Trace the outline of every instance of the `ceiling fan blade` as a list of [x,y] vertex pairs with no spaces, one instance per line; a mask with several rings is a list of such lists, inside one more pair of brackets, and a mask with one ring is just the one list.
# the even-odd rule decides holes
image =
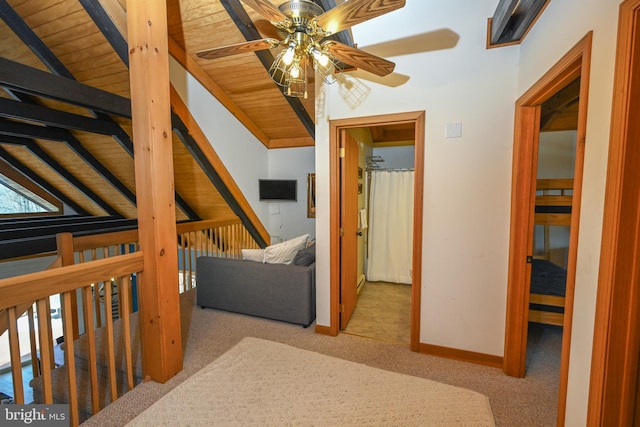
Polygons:
[[279,22],[288,21],[288,18],[275,6],[271,2],[267,0],[242,0],[245,4],[249,6],[264,17],[273,22]]
[[447,28],[443,28],[411,36],[379,43],[373,45],[361,46],[366,51],[382,57],[392,57],[440,50],[449,49],[455,47],[459,39],[459,35],[453,31]]
[[395,63],[363,51],[332,40],[328,40],[322,44],[323,49],[328,49],[339,61],[352,66],[369,72],[379,76],[385,76],[393,72],[395,67]]
[[253,22],[256,28],[261,35],[266,38],[282,39],[286,37],[286,33],[284,34],[280,34],[279,29],[266,19],[259,19]]
[[405,4],[405,0],[351,0],[335,7],[322,14],[317,18],[319,24],[323,30],[332,34],[343,30],[352,26],[403,7]]
[[280,40],[269,38],[264,38],[266,39],[253,40],[225,46],[195,52],[197,56],[204,59],[214,59],[233,55],[241,53],[245,53],[274,48],[280,44]]
[[372,74],[358,69],[344,71],[346,72],[342,75],[347,75],[356,78],[365,80],[389,87],[398,87],[406,83],[410,78],[410,76],[394,72],[387,75],[383,77]]

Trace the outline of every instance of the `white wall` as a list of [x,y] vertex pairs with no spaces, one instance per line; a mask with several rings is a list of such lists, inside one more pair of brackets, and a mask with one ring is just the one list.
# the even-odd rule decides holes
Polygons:
[[269,218],[268,229],[272,238],[272,244],[308,233],[311,238],[315,237],[315,218],[307,218],[307,174],[315,172],[315,151],[313,147],[303,147],[299,148],[275,149],[268,151],[268,160],[269,178],[278,179],[297,179],[297,202],[269,203]]
[[[313,147],[269,150],[256,138],[192,76],[185,71],[172,57],[170,63],[170,74],[172,83],[216,152],[271,236],[275,236],[274,243],[307,233],[315,237],[315,220],[307,218],[307,174],[315,170],[314,159],[315,155]],[[298,202],[268,203],[259,201],[258,180],[264,178],[298,179]]]
[[[353,27],[354,40],[365,49],[368,45],[413,34],[447,28],[460,35],[457,45],[451,49],[389,58],[397,64],[396,71],[411,76],[404,86],[392,88],[365,82],[372,90],[359,106],[353,109],[342,99],[337,85],[326,87],[325,115],[316,119],[316,163],[318,198],[317,236],[318,242],[317,267],[317,324],[330,325],[328,261],[329,241],[328,193],[329,179],[328,117],[335,119],[422,110],[426,111],[423,260],[422,307],[420,342],[495,355],[503,355],[506,298],[511,166],[514,113],[517,83],[518,47],[487,50],[485,46],[487,18],[495,11],[496,0],[442,2],[429,0],[409,2],[402,9]],[[462,138],[445,139],[447,123],[462,123]],[[381,29],[394,28],[393,37]]]
[[593,29],[593,41],[588,103],[587,131],[585,145],[584,179],[583,183],[574,308],[572,327],[566,421],[566,426],[582,426],[586,425],[597,281],[599,264],[606,171],[607,164],[617,29],[618,1],[606,0],[564,0],[559,2],[551,2],[521,46],[521,58],[518,93],[522,94],[530,87],[572,47],[589,32]]
[[408,146],[387,147],[373,148],[373,156],[379,156],[385,161],[378,164],[381,168],[400,169],[409,169],[414,168],[415,162],[415,146],[412,145]]
[[267,148],[256,138],[249,131],[192,76],[185,71],[174,59],[170,57],[170,78],[171,82],[201,129],[265,227],[269,225],[268,205],[258,201],[258,179],[269,176]]
[[575,156],[577,132],[573,130],[567,131],[545,132],[540,133],[539,141],[538,158],[537,179],[550,179],[573,178],[575,165]]

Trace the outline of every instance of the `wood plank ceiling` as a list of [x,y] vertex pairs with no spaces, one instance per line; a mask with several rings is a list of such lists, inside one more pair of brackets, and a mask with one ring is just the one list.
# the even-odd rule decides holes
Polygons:
[[[130,96],[126,34],[126,0],[0,0],[0,75],[0,173],[21,175],[79,213],[85,215],[136,218],[133,152],[130,112],[101,111],[100,102],[130,104]],[[199,59],[195,53],[201,50],[273,35],[270,26],[261,16],[238,0],[167,0],[169,49],[171,55],[196,78],[268,148],[314,146],[315,93],[313,81],[308,84],[308,99],[286,97],[267,74],[276,51],[248,53],[212,60]],[[177,216],[178,220],[235,218],[239,212],[209,170],[195,154],[188,130],[174,133],[173,143]],[[404,136],[407,129],[375,129],[377,143]],[[335,35],[342,43],[353,45],[349,31]],[[336,6],[335,0],[314,0],[326,10]],[[176,129],[184,127],[175,114],[172,120]],[[77,92],[90,100],[70,99]],[[273,0],[275,6],[282,0]]]
[[[32,81],[15,84],[16,74],[23,75],[20,65],[69,79],[128,100],[130,96],[126,36],[126,0],[52,0],[48,1],[0,0],[0,57],[15,74],[3,79],[0,94],[0,156],[3,160],[0,171],[19,173],[54,195],[80,214],[136,218],[132,131],[130,117],[96,111],[26,86],[42,78],[37,73]],[[167,0],[170,54],[201,81],[268,148],[310,146],[314,144],[314,91],[311,83],[308,99],[286,98],[269,77],[266,67],[273,56],[270,52],[252,53],[211,61],[198,59],[193,52],[210,47],[244,41],[249,37],[261,37],[253,23],[264,26],[264,20],[251,9],[243,7],[239,1],[183,0]],[[174,135],[174,161],[178,219],[229,219],[237,216],[182,139]],[[93,121],[87,127],[64,124],[55,118],[61,112],[72,114],[70,121],[81,122],[81,116]],[[94,125],[112,130],[94,131]],[[29,111],[28,107],[41,110]]]

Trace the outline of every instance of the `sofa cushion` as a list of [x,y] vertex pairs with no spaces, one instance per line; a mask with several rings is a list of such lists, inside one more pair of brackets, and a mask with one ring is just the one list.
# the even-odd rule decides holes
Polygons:
[[271,245],[265,248],[264,253],[264,263],[281,264],[291,264],[297,252],[305,247],[309,235],[306,234],[277,244]]
[[264,249],[243,249],[241,250],[242,254],[242,259],[245,260],[254,261],[263,263],[264,261]]
[[315,246],[313,243],[312,245],[298,251],[293,260],[293,264],[297,265],[308,266],[315,262],[315,256],[316,258],[315,250]]

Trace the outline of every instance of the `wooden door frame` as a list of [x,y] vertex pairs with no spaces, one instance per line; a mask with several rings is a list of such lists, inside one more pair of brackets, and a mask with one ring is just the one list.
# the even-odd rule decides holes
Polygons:
[[410,346],[413,351],[419,351],[420,331],[420,313],[423,213],[424,161],[425,116],[424,111],[390,114],[333,120],[329,120],[330,194],[330,204],[329,208],[330,220],[330,321],[329,334],[333,336],[338,335],[340,328],[339,308],[340,286],[340,243],[339,239],[340,219],[340,168],[339,159],[341,131],[345,129],[367,127],[410,122],[414,124],[415,136],[414,208],[413,223],[412,277],[411,312],[411,335]]
[[515,377],[524,377],[526,368],[526,356],[529,297],[528,275],[531,267],[525,260],[530,255],[533,229],[533,210],[535,203],[535,176],[537,168],[537,149],[540,121],[540,108],[543,103],[576,78],[581,77],[580,90],[572,214],[567,271],[558,410],[558,425],[563,425],[567,390],[571,326],[573,310],[581,193],[584,158],[592,36],[590,31],[537,82],[517,100],[515,113],[510,242],[504,360],[503,369],[506,374]]
[[640,336],[638,305],[640,301],[637,288],[633,288],[630,284],[638,285],[640,268],[637,258],[640,247],[640,196],[637,191],[640,178],[640,150],[638,146],[638,126],[633,124],[638,120],[630,118],[639,113],[640,107],[633,99],[640,89],[640,79],[637,75],[640,68],[640,53],[636,42],[640,37],[638,26],[640,22],[640,0],[625,0],[620,6],[609,150],[608,167],[605,195],[603,227],[597,297],[587,425],[591,426],[608,425],[633,425],[636,408],[636,394]]

